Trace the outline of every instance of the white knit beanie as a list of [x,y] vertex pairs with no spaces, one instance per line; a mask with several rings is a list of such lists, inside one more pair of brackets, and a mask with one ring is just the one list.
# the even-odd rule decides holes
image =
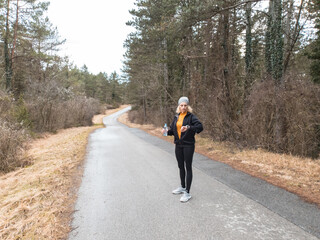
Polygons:
[[181,97],[178,102],[178,106],[179,105],[183,102],[184,102],[188,105],[189,105],[189,101],[188,97]]

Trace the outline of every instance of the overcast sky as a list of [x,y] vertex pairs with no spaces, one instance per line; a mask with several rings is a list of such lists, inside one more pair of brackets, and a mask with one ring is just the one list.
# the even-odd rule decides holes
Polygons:
[[50,0],[50,4],[48,14],[51,23],[58,28],[59,34],[62,39],[66,39],[66,42],[62,48],[60,55],[65,56],[69,56],[71,61],[80,68],[85,64],[87,65],[89,72],[96,74],[100,72],[105,72],[109,74],[115,71],[119,74],[122,67],[123,55],[125,51],[123,44],[128,34],[135,30],[125,25],[126,22],[132,18],[128,11],[134,8],[134,4],[135,0],[80,0]]

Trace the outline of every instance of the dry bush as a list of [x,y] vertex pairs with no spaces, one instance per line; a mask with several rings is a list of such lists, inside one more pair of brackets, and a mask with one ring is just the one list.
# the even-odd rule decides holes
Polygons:
[[60,106],[59,102],[64,102],[70,97],[72,93],[61,87],[58,83],[54,81],[44,83],[40,82],[33,82],[28,85],[28,89],[25,96],[27,109],[28,109],[30,119],[33,124],[33,130],[38,132],[49,131],[55,131],[58,129],[63,127],[63,121],[65,120],[60,117],[62,116],[57,115],[57,110]]
[[260,147],[270,150],[274,143],[274,133],[275,109],[274,86],[272,81],[268,81],[256,84],[252,91],[247,103],[244,114],[241,120],[242,131],[243,137],[249,146]]
[[15,126],[14,125],[0,119],[0,172],[7,172],[18,166],[22,164],[21,159],[20,157],[19,159],[19,154],[28,135],[24,129],[20,129]]
[[293,81],[288,82],[283,99],[285,104],[284,115],[286,118],[286,127],[285,131],[286,135],[284,140],[287,147],[287,152],[297,155],[308,156],[315,158],[319,157],[320,149],[320,87],[315,84],[303,81]]
[[0,91],[0,172],[7,172],[18,166],[22,164],[19,154],[22,148],[24,143],[28,136],[27,132],[24,129],[21,124],[16,123],[16,118],[15,114],[17,108],[14,103],[14,100],[11,95],[7,94],[6,92]]
[[213,139],[219,141],[232,140],[233,136],[233,130],[232,123],[227,111],[226,106],[226,101],[224,97],[221,92],[217,91],[213,91],[211,95],[210,93],[205,101],[209,104],[203,104],[203,108],[196,109],[200,114],[199,118],[208,129],[206,130]]
[[237,107],[241,98],[238,96],[237,87],[233,86],[232,94],[227,98],[225,91],[221,85],[217,85],[210,87],[203,86],[199,83],[195,85],[199,87],[198,88],[202,87],[201,91],[196,94],[198,95],[191,95],[191,100],[195,103],[194,107],[194,112],[199,118],[202,122],[204,126],[204,135],[210,136],[213,140],[218,141],[234,141],[238,140],[240,135],[240,131],[238,126],[237,113],[238,112]]
[[100,109],[98,100],[93,99],[80,96],[78,96],[67,101],[63,104],[64,108],[64,114],[66,117],[64,128],[78,126],[90,126],[92,123],[92,117],[100,112]]
[[129,113],[128,117],[130,122],[139,124],[143,124],[143,117],[142,117],[143,115],[142,110],[131,110]]
[[12,110],[14,107],[14,101],[13,97],[5,92],[0,90],[0,117],[1,119],[5,119],[11,121],[12,119]]
[[28,85],[29,88],[25,95],[25,101],[21,99],[15,101],[12,96],[0,90],[0,171],[10,171],[15,167],[22,164],[18,154],[23,147],[23,144],[28,136],[28,127],[37,132],[54,131],[64,128],[78,126],[86,126],[92,124],[92,117],[99,112],[99,101],[83,96],[74,96],[72,92],[61,86],[56,82],[55,81],[44,83],[35,82]]
[[280,149],[275,140],[276,108],[277,104],[275,94],[275,87],[273,81],[267,81],[256,84],[251,93],[242,120],[241,118],[242,133],[248,145],[259,147],[274,151],[282,151],[296,155],[318,157],[319,151],[320,101],[320,88],[311,82],[294,78],[291,78],[286,80],[285,87],[279,93],[279,100],[282,104],[283,134],[281,141],[283,144],[283,149]]
[[94,114],[99,113],[99,101],[83,96],[76,96],[69,90],[59,85],[59,83],[53,81],[49,83],[35,83],[31,84],[26,99],[29,116],[33,124],[33,129],[38,132],[49,131],[53,132],[59,129],[70,127],[91,125],[92,124],[91,120]]

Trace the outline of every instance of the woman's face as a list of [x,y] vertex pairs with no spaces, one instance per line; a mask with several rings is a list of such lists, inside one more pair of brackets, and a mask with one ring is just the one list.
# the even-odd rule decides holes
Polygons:
[[187,112],[188,108],[188,105],[184,102],[182,102],[179,106],[180,112],[183,113]]

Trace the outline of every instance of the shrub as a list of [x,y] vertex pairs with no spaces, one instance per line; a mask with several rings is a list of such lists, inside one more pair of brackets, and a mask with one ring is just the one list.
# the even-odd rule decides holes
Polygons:
[[63,128],[90,125],[92,124],[92,119],[93,115],[99,112],[100,105],[98,100],[96,100],[82,96],[76,96],[69,90],[61,86],[56,82],[52,82],[48,83],[33,83],[30,87],[26,100],[27,104],[26,103],[30,119],[32,122],[33,130],[39,132],[49,131],[52,132]]
[[26,131],[9,123],[0,119],[0,171],[7,172],[18,166],[22,164],[19,156],[19,152],[23,149],[23,144],[28,136]]
[[22,97],[16,102],[11,95],[3,91],[0,91],[0,171],[5,172],[9,171],[22,164],[21,159],[19,159],[19,152],[23,149],[30,129],[37,132],[49,131],[53,132],[59,129],[70,127],[85,126],[92,124],[92,117],[99,112],[100,105],[98,100],[81,96],[76,96],[70,91],[62,87],[57,82],[43,83],[36,82],[29,85],[29,91],[26,92],[25,101]]
[[1,119],[5,119],[8,121],[13,121],[13,117],[12,115],[14,107],[14,101],[13,97],[5,92],[0,90],[0,117]]
[[292,78],[286,80],[285,88],[280,90],[279,94],[282,107],[281,115],[283,118],[283,135],[281,140],[283,149],[280,149],[275,140],[276,105],[280,102],[276,102],[275,93],[275,87],[273,81],[267,81],[257,84],[251,93],[245,113],[242,118],[242,131],[244,138],[249,146],[255,146],[278,152],[280,151],[302,156],[310,156],[315,158],[319,156],[320,130],[320,87],[308,81]]
[[99,101],[92,98],[87,98],[83,96],[78,96],[74,98],[69,100],[64,103],[65,119],[64,127],[83,126],[92,125],[92,119],[94,115],[100,112],[100,108]]

